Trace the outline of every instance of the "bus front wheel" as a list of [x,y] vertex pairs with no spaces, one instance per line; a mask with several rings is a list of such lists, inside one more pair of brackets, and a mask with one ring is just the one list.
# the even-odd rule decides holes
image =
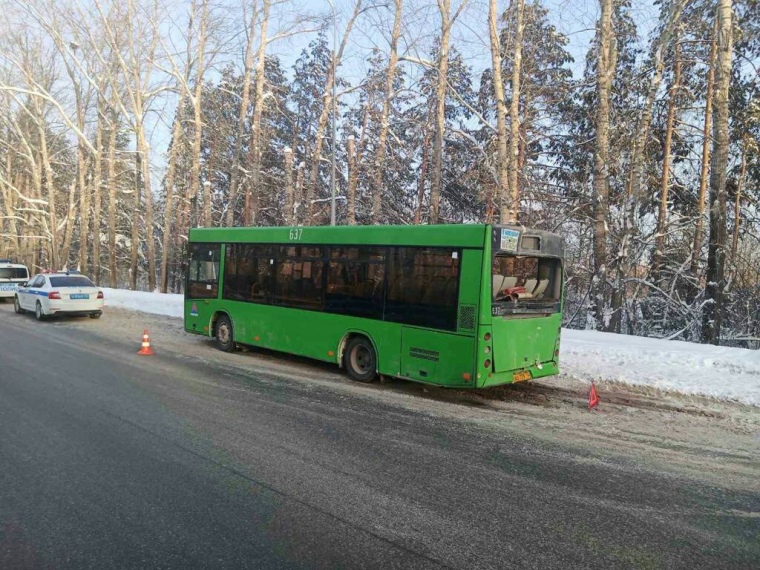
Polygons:
[[223,315],[218,318],[216,325],[216,344],[219,349],[225,352],[230,352],[234,351],[235,347],[234,337],[232,324],[228,316]]
[[375,351],[371,342],[366,337],[356,336],[349,341],[345,351],[344,364],[349,376],[354,380],[367,383],[372,381],[376,378],[377,360]]

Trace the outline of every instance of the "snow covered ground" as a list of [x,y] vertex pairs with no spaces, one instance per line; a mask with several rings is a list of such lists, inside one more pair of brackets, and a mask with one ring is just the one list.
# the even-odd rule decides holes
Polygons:
[[[626,384],[643,385],[689,394],[706,396],[760,406],[760,351],[721,347],[588,331],[566,330],[562,331],[561,354],[561,369],[563,373],[582,380],[613,381]],[[139,292],[104,288],[106,306],[116,307],[179,318],[183,316],[183,295]]]

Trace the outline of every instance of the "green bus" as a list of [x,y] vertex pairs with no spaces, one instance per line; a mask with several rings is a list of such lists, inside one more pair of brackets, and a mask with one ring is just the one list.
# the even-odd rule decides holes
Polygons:
[[368,382],[380,375],[451,387],[487,387],[557,374],[563,299],[563,242],[559,236],[543,231],[499,225],[435,225],[427,226],[363,226],[235,228],[192,228],[189,237],[189,264],[186,278],[184,316],[186,331],[213,337],[221,351],[233,351],[238,343],[338,363],[354,380]]

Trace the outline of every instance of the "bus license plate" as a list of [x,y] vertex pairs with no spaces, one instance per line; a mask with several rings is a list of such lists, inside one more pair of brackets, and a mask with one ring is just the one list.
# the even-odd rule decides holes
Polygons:
[[89,299],[89,294],[71,294],[70,297],[72,299]]
[[513,381],[516,382],[528,380],[530,380],[532,376],[531,377],[531,372],[527,370],[523,371],[517,372],[513,374]]

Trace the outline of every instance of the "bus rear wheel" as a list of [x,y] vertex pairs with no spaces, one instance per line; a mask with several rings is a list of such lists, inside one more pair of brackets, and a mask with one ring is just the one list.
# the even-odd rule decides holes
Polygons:
[[376,378],[377,360],[375,351],[371,342],[366,337],[356,336],[349,340],[345,351],[344,364],[349,376],[354,380],[366,383],[372,382]]
[[222,314],[219,318],[216,324],[216,344],[219,349],[225,352],[232,352],[235,348],[234,336],[232,324],[228,316]]

